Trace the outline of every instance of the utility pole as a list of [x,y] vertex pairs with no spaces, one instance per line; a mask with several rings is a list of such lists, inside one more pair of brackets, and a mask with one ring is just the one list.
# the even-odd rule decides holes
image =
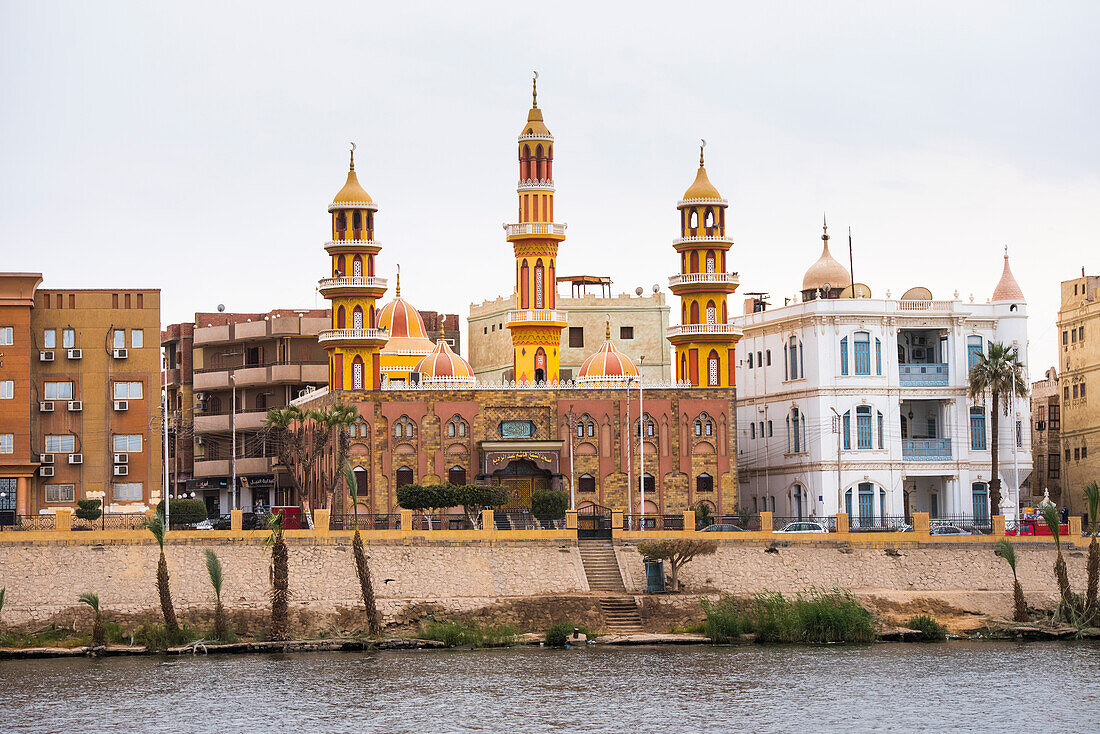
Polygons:
[[841,463],[842,439],[842,418],[835,408],[829,407],[834,415],[832,422],[833,431],[837,436],[837,513],[847,512],[842,503],[842,467]]
[[236,387],[234,371],[231,368],[229,376],[231,384],[231,467],[231,509],[235,510],[239,509],[239,499],[237,493],[236,450],[236,424],[235,420],[236,412]]
[[641,528],[641,530],[645,530],[645,487],[644,450],[645,428],[646,423],[644,409],[642,372],[641,368],[644,361],[644,355],[639,355],[639,410],[640,414],[639,431],[639,452],[640,466],[639,470],[640,480]]
[[162,394],[163,451],[164,479],[164,483],[162,493],[164,500],[165,506],[164,516],[165,520],[165,531],[167,532],[170,527],[170,497],[168,480],[169,476],[168,463],[168,422],[167,399],[168,384],[167,379],[168,375],[167,364],[165,360],[164,378]]
[[631,392],[629,384],[627,382],[626,397],[626,416],[627,427],[625,439],[626,448],[627,458],[628,480],[628,529],[633,529],[633,511],[634,507],[633,502],[632,455],[632,442],[633,440],[630,416],[630,404]]
[[573,411],[573,407],[571,404],[567,414],[569,435],[570,435],[570,442],[569,446],[570,450],[569,456],[570,464],[570,510],[574,512],[576,508],[575,501],[575,483],[574,458],[574,445],[575,423],[576,417]]

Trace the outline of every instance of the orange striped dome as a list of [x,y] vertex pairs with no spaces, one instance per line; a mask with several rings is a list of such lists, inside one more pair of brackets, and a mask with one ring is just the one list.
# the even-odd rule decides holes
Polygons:
[[618,351],[608,337],[601,349],[587,359],[581,367],[578,378],[578,382],[624,381],[638,376],[638,371],[635,365],[627,356]]
[[378,326],[387,330],[390,338],[429,339],[422,318],[417,310],[406,301],[399,296],[385,305],[378,316]]
[[414,371],[421,374],[425,379],[435,379],[473,383],[475,379],[471,366],[466,360],[452,350],[442,338],[436,345],[432,352],[422,359],[417,365]]

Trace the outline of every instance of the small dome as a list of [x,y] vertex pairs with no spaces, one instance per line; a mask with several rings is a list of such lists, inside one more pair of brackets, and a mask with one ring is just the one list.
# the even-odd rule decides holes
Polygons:
[[345,184],[335,197],[332,204],[341,204],[360,203],[367,204],[374,203],[369,195],[362,187],[358,181],[353,166],[349,171],[347,180]]
[[378,325],[389,332],[390,339],[397,338],[429,339],[422,318],[416,308],[399,296],[384,306],[378,316]]
[[683,200],[687,201],[703,199],[721,199],[721,195],[708,178],[705,168],[701,163],[694,182],[683,195]]
[[1009,301],[1024,302],[1024,295],[1020,287],[1012,274],[1009,263],[1009,257],[1006,251],[1004,258],[1004,265],[1002,275],[994,291],[992,298],[992,302],[1005,301]]
[[475,379],[471,366],[464,358],[454,352],[442,338],[436,345],[432,352],[423,358],[416,366],[414,371],[421,374],[425,379],[434,379],[474,383]]
[[548,137],[552,137],[550,132],[544,123],[541,110],[534,106],[529,112],[527,122],[520,135],[532,135]]
[[820,257],[804,274],[802,290],[812,290],[823,288],[827,284],[832,289],[842,289],[851,285],[851,277],[849,271],[831,255],[828,246],[829,237],[827,233],[827,227],[823,227],[823,250]]
[[623,381],[638,376],[638,369],[628,357],[617,350],[611,341],[609,332],[607,339],[601,348],[583,363],[579,372],[578,382]]

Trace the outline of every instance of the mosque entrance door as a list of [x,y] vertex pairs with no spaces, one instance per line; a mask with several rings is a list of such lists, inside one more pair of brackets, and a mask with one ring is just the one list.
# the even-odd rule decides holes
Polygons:
[[492,473],[492,484],[505,487],[508,493],[508,501],[502,508],[507,510],[530,509],[532,495],[534,491],[542,489],[550,489],[551,473],[538,467],[533,461],[522,459],[511,460],[504,468]]

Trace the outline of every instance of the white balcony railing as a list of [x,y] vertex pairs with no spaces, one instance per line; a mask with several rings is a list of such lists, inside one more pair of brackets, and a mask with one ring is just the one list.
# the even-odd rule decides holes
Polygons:
[[675,275],[669,278],[669,286],[672,287],[684,284],[720,284],[737,285],[739,282],[739,273],[733,273],[717,272],[711,273],[692,273]]
[[373,341],[373,340],[384,341],[388,340],[389,336],[387,331],[383,329],[332,329],[321,331],[318,335],[318,342],[323,343],[331,341],[350,341],[354,340]]
[[346,276],[344,277],[338,277],[322,279],[319,282],[319,289],[323,291],[328,289],[349,288],[361,288],[384,289],[388,286],[386,278],[362,276]]
[[954,309],[954,301],[918,300],[899,300],[897,302],[899,311],[929,311],[952,312]]
[[666,337],[674,337],[682,335],[727,335],[742,336],[742,329],[733,324],[688,324],[670,327],[666,333]]
[[509,311],[506,320],[507,323],[533,322],[567,322],[567,312],[557,310],[535,309]]
[[520,235],[557,235],[564,236],[566,231],[567,225],[563,223],[545,223],[530,222],[526,223],[503,224],[507,236]]
[[673,246],[698,243],[698,244],[719,243],[724,243],[733,244],[733,239],[727,236],[716,236],[698,236],[677,238],[673,240]]
[[517,191],[536,190],[548,190],[553,191],[555,187],[552,179],[544,179],[540,180],[532,179],[520,180],[517,186]]

